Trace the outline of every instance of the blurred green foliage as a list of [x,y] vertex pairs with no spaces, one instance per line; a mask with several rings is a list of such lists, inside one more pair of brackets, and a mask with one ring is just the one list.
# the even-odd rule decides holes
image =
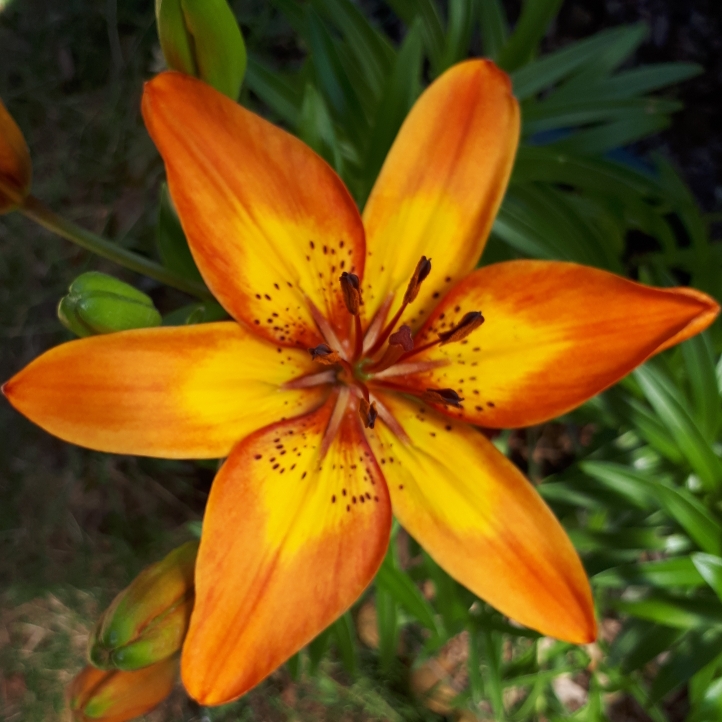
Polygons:
[[[722,718],[722,338],[719,322],[707,332],[649,362],[624,381],[551,426],[500,435],[496,443],[522,464],[561,520],[581,554],[593,584],[601,631],[599,643],[582,649],[517,628],[454,581],[397,527],[385,562],[365,598],[286,665],[290,680],[314,679],[314,694],[338,719],[350,709],[362,719],[439,720],[423,695],[412,694],[414,674],[428,660],[440,660],[456,642],[464,648],[455,672],[438,682],[451,688],[451,707],[473,710],[478,719],[616,721],[615,707],[631,699],[655,722],[671,719],[665,703],[685,689],[687,722],[714,722]],[[297,134],[336,169],[362,208],[403,119],[426,84],[468,54],[472,39],[480,36],[484,53],[509,71],[522,109],[522,141],[510,185],[482,262],[524,257],[577,261],[664,286],[684,282],[722,299],[722,244],[710,241],[708,224],[682,179],[663,156],[639,157],[625,148],[666,128],[680,104],[665,90],[703,70],[683,62],[630,68],[629,61],[646,36],[645,26],[617,27],[543,55],[538,48],[561,0],[526,0],[513,28],[499,0],[387,0],[406,30],[400,43],[389,37],[352,0],[274,0],[243,5],[239,16],[250,54],[241,101]],[[158,255],[168,267],[191,278],[198,276],[166,193],[162,189],[157,235]],[[212,304],[185,306],[172,297],[164,323],[204,322],[223,316]],[[544,478],[543,445],[549,428],[566,450],[562,470]],[[257,719],[251,700],[208,712],[213,720]],[[152,253],[152,205],[145,203],[141,248]],[[156,465],[149,473],[165,480],[188,473],[176,464]],[[137,172],[147,196],[158,170],[147,161]],[[636,233],[653,240],[653,251],[636,250],[628,241]],[[372,610],[373,639],[361,631],[362,610]],[[294,37],[287,56],[279,59],[278,36]],[[153,17],[134,2],[138,27]],[[133,225],[115,236],[133,245]],[[118,55],[110,54],[111,66],[97,72],[112,75]],[[145,32],[138,32],[138,44],[149,43]],[[146,72],[141,64],[132,71],[137,78]]]

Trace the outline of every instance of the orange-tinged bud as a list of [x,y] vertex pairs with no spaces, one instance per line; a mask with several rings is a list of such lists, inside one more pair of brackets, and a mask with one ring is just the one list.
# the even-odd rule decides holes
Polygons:
[[179,666],[178,655],[138,671],[128,672],[115,670],[103,671],[91,666],[85,667],[71,682],[67,691],[68,703],[74,720],[78,722],[124,722],[135,718],[146,713],[155,707],[170,694],[178,678]]
[[28,194],[30,189],[32,169],[29,151],[22,133],[2,102],[0,100],[0,213],[7,212],[21,203]]
[[198,541],[191,541],[174,550],[162,560],[146,569],[123,591],[119,594],[101,617],[89,642],[89,661],[100,669],[136,670],[156,663],[179,652],[186,634],[194,600],[194,569],[198,546]]

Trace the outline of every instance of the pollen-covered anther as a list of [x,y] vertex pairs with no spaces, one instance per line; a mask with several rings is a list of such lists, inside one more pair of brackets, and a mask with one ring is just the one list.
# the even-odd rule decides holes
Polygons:
[[366,428],[373,428],[378,415],[375,402],[370,403],[364,399],[361,399],[359,406],[359,413]]
[[340,281],[345,305],[347,309],[352,315],[357,316],[362,302],[360,287],[360,278],[355,274],[345,272],[340,276]]
[[442,345],[463,340],[470,334],[484,323],[484,317],[480,311],[466,313],[459,323],[449,330],[438,334],[440,345]]
[[431,271],[431,260],[422,255],[416,267],[412,277],[409,282],[404,298],[404,304],[409,304],[415,300],[419,292],[422,282],[427,278]]
[[457,392],[452,389],[427,389],[422,396],[423,399],[430,403],[439,403],[450,406],[461,408],[461,404],[464,400]]
[[331,349],[327,344],[319,344],[318,346],[308,349],[312,359],[324,365],[332,365],[338,363],[340,360],[339,354]]

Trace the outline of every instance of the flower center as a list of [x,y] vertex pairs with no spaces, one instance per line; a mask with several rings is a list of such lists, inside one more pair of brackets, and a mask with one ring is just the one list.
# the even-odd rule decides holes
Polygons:
[[363,303],[360,288],[360,279],[355,274],[344,272],[339,279],[346,309],[353,317],[354,350],[352,358],[346,358],[341,349],[333,348],[332,343],[323,343],[309,350],[312,359],[326,369],[290,382],[285,386],[292,388],[330,384],[345,388],[344,397],[349,391],[359,397],[358,409],[365,426],[372,429],[379,414],[386,420],[374,391],[395,391],[420,397],[428,402],[460,408],[463,399],[454,389],[440,388],[419,389],[406,385],[403,378],[446,364],[446,360],[419,360],[417,355],[433,347],[461,341],[483,324],[484,318],[479,311],[468,311],[454,327],[438,334],[436,339],[417,346],[411,327],[405,324],[396,329],[406,309],[417,297],[422,283],[431,273],[431,260],[422,255],[408,284],[401,306],[394,316],[386,324],[386,317],[391,303],[384,304],[364,333],[360,317],[360,310]]

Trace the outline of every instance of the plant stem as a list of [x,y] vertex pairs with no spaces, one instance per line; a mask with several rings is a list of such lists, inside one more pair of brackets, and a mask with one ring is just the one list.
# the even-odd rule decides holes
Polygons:
[[56,214],[35,197],[29,195],[19,205],[17,209],[26,216],[47,229],[93,253],[138,273],[142,274],[201,299],[209,300],[214,297],[203,284],[183,277],[161,265],[132,251],[125,249],[110,241],[87,230]]

